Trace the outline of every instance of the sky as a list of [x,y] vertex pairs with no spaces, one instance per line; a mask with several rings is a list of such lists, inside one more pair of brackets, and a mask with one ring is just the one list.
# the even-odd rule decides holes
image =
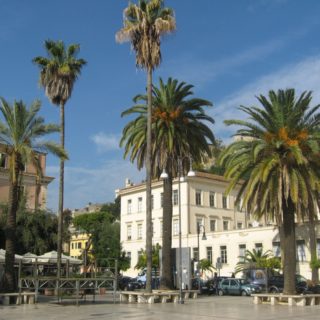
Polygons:
[[[115,33],[122,27],[123,10],[128,5],[128,0],[0,0],[0,96],[10,102],[22,100],[29,105],[34,99],[41,99],[42,105],[41,114],[47,122],[59,123],[59,109],[48,101],[43,89],[38,86],[39,70],[31,61],[36,56],[45,56],[44,41],[48,39],[81,44],[80,57],[88,61],[74,87],[72,95],[66,106],[66,147],[70,158],[65,165],[65,207],[72,209],[81,208],[90,203],[103,203],[115,200],[115,189],[123,188],[127,177],[137,183],[145,178],[145,170],[138,171],[135,164],[123,158],[123,150],[119,146],[122,130],[130,118],[121,118],[121,112],[133,105],[132,98],[139,93],[145,93],[146,83],[146,73],[135,66],[135,56],[128,43],[118,44],[115,40]],[[165,5],[174,9],[177,26],[176,32],[163,38],[161,47],[163,60],[161,66],[155,71],[154,82],[156,86],[160,77],[166,80],[169,76],[193,85],[194,97],[210,100],[214,106],[206,110],[216,121],[211,127],[216,137],[227,143],[231,141],[235,128],[225,126],[223,120],[244,118],[237,108],[241,105],[249,106],[258,105],[256,96],[272,90],[295,88],[298,95],[307,89],[313,91],[312,105],[320,104],[320,0],[166,0]],[[46,174],[56,178],[48,187],[48,208],[56,211],[58,204],[58,187],[59,159],[48,155]],[[59,135],[49,137],[59,142]]]

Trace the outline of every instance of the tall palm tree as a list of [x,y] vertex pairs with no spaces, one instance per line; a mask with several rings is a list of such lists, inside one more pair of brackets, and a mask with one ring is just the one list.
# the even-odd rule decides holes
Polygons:
[[319,132],[320,116],[318,112],[320,105],[309,108],[312,97],[310,92],[304,92],[296,99],[294,88],[285,90],[270,91],[268,97],[261,95],[257,98],[262,108],[241,106],[240,109],[248,116],[248,120],[229,120],[224,122],[228,125],[236,125],[240,126],[236,134],[244,138],[233,143],[223,152],[220,161],[226,168],[225,176],[232,180],[227,191],[232,189],[241,180],[242,184],[237,201],[243,196],[243,207],[247,206],[249,211],[259,217],[264,215],[278,222],[282,253],[283,269],[285,279],[284,286],[284,292],[290,294],[295,292],[296,253],[295,242],[295,218],[300,219],[305,213],[311,201],[315,201],[315,195],[319,190],[320,171],[319,142],[320,136]]
[[164,6],[164,0],[139,0],[138,4],[130,3],[128,7],[124,10],[123,18],[124,26],[116,35],[117,42],[131,42],[133,50],[136,52],[136,65],[141,68],[147,70],[147,95],[148,99],[147,128],[146,176],[146,222],[147,226],[146,231],[147,274],[146,290],[150,292],[151,288],[152,258],[152,229],[151,202],[151,150],[152,146],[151,125],[152,91],[152,76],[153,70],[161,63],[161,52],[160,47],[161,41],[161,37],[166,34],[175,30],[175,20],[173,10]]
[[[84,59],[78,59],[77,56],[80,50],[80,44],[71,44],[66,49],[65,42],[48,40],[45,43],[45,48],[47,52],[47,57],[37,56],[32,61],[40,67],[40,74],[39,83],[45,90],[46,95],[52,103],[60,107],[60,125],[61,127],[60,142],[63,149],[65,145],[65,105],[71,96],[74,85],[81,72],[82,67],[87,63]],[[64,159],[61,159],[60,164],[59,194],[58,217],[58,246],[57,250],[58,254],[57,268],[58,272],[57,276],[60,278],[61,266],[62,240],[62,233],[64,193]]]
[[[178,177],[178,169],[177,165],[179,160],[191,157],[196,161],[201,162],[206,156],[211,154],[211,149],[208,142],[214,143],[214,135],[210,129],[204,122],[214,123],[214,120],[204,112],[204,106],[212,106],[211,102],[201,99],[191,97],[193,94],[192,90],[193,86],[170,78],[165,84],[160,77],[159,87],[153,86],[152,135],[154,142],[152,150],[152,176],[158,179],[164,168],[170,177],[164,181],[163,216],[162,255],[162,269],[161,288],[170,288],[172,285],[172,281],[170,253],[172,241],[172,178]],[[148,97],[145,95],[139,95],[134,98],[135,103],[141,102],[122,113],[122,116],[128,115],[137,114],[136,118],[128,123],[123,130],[123,135],[119,145],[125,146],[125,157],[129,155],[132,162],[136,160],[139,170],[145,165],[147,139],[146,134],[148,106],[147,105]],[[187,161],[181,161],[182,167],[182,174],[188,171],[190,163]]]
[[6,236],[5,247],[6,251],[5,270],[3,278],[3,290],[6,292],[13,292],[16,285],[14,267],[16,221],[16,216],[20,195],[21,185],[23,178],[23,171],[26,164],[31,163],[35,168],[37,173],[41,178],[42,172],[39,157],[39,152],[50,152],[58,156],[63,159],[67,159],[66,153],[62,147],[51,141],[47,141],[43,139],[45,135],[60,131],[60,127],[52,124],[45,124],[43,119],[37,115],[40,109],[40,102],[36,101],[32,103],[29,110],[22,101],[15,102],[11,105],[1,97],[1,102],[0,109],[3,119],[0,123],[0,143],[7,145],[6,152],[9,157],[9,178],[10,182],[9,205],[5,232]]

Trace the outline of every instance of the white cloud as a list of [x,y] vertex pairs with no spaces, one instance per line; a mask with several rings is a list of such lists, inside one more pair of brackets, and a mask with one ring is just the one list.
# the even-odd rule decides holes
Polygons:
[[257,99],[254,97],[260,94],[267,95],[269,90],[274,90],[292,88],[296,88],[296,95],[300,94],[304,91],[313,91],[313,99],[310,106],[320,103],[320,56],[313,56],[294,65],[289,65],[274,73],[264,76],[245,86],[238,91],[227,97],[215,105],[217,106],[210,112],[214,117],[216,121],[214,128],[215,135],[225,139],[235,132],[235,127],[226,127],[223,123],[224,120],[229,119],[236,119],[243,118],[243,113],[236,109],[241,105],[249,106],[252,105],[258,105]]
[[[120,160],[121,161],[112,160],[106,162],[101,166],[95,169],[89,168],[66,166],[65,171],[65,184],[64,207],[73,209],[76,208],[83,207],[90,202],[96,202],[101,203],[113,201],[116,189],[123,188],[125,184],[125,179],[127,178],[136,183],[140,183],[145,175],[145,171],[142,169],[140,173],[134,165],[128,161]],[[59,166],[47,166],[47,174],[56,178],[49,186],[48,193],[48,202],[47,207],[56,211],[58,206]]]
[[99,132],[91,137],[91,140],[96,144],[97,148],[100,153],[112,150],[120,149],[119,148],[120,135],[112,134],[106,134],[102,132]]
[[262,60],[273,53],[282,49],[288,40],[288,38],[278,38],[247,49],[232,56],[227,57],[214,62],[201,60],[188,56],[189,57],[180,58],[179,61],[170,61],[167,66],[162,69],[165,72],[170,74],[175,73],[174,78],[182,79],[188,83],[197,84],[197,87],[201,86],[223,75],[233,72],[238,68],[256,61]]

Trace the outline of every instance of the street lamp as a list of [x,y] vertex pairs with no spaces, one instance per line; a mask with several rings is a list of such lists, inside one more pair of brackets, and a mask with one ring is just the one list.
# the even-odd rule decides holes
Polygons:
[[199,279],[198,283],[199,287],[198,289],[200,290],[200,272],[199,268],[200,258],[200,238],[201,228],[203,229],[202,240],[207,240],[207,238],[205,232],[205,226],[201,224],[197,224],[197,238],[198,256],[197,271],[198,275],[198,279]]
[[[192,177],[196,175],[194,171],[192,169],[192,161],[190,157],[179,157],[177,158],[178,170],[178,206],[179,212],[178,210],[179,220],[179,285],[179,299],[178,303],[180,304],[184,304],[184,301],[182,291],[182,242],[181,223],[181,183],[182,167],[182,163],[185,158],[187,158],[190,162],[190,169],[187,175],[188,177]],[[161,172],[160,178],[165,179],[169,177],[164,168],[162,174]]]

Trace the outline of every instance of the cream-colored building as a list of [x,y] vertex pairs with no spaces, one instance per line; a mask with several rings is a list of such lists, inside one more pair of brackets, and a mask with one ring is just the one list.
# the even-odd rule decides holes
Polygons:
[[[185,177],[180,180],[181,207],[181,225],[182,247],[190,248],[192,258],[208,258],[215,266],[218,258],[222,261],[221,275],[230,276],[234,271],[240,256],[244,254],[244,250],[260,249],[264,251],[271,250],[276,256],[280,256],[280,245],[277,227],[270,221],[257,221],[244,211],[234,205],[237,191],[235,190],[225,197],[224,193],[228,183],[223,177],[206,173],[196,172],[195,177]],[[135,185],[127,179],[125,188],[116,191],[121,198],[121,240],[122,248],[131,259],[131,268],[125,273],[135,277],[138,271],[134,269],[141,249],[145,249],[146,221],[146,200],[145,183]],[[153,244],[162,243],[162,211],[163,181],[153,181],[152,188],[152,211],[153,233]],[[309,278],[311,277],[308,231],[306,226],[297,226],[297,269],[299,273]],[[172,243],[173,248],[178,248],[179,222],[179,203],[178,180],[173,181],[173,200]],[[318,255],[320,258],[320,226],[317,225],[317,243]],[[202,240],[203,230],[206,234],[206,240]],[[198,236],[198,224],[201,232]],[[199,253],[198,250],[198,237],[199,243]]]

